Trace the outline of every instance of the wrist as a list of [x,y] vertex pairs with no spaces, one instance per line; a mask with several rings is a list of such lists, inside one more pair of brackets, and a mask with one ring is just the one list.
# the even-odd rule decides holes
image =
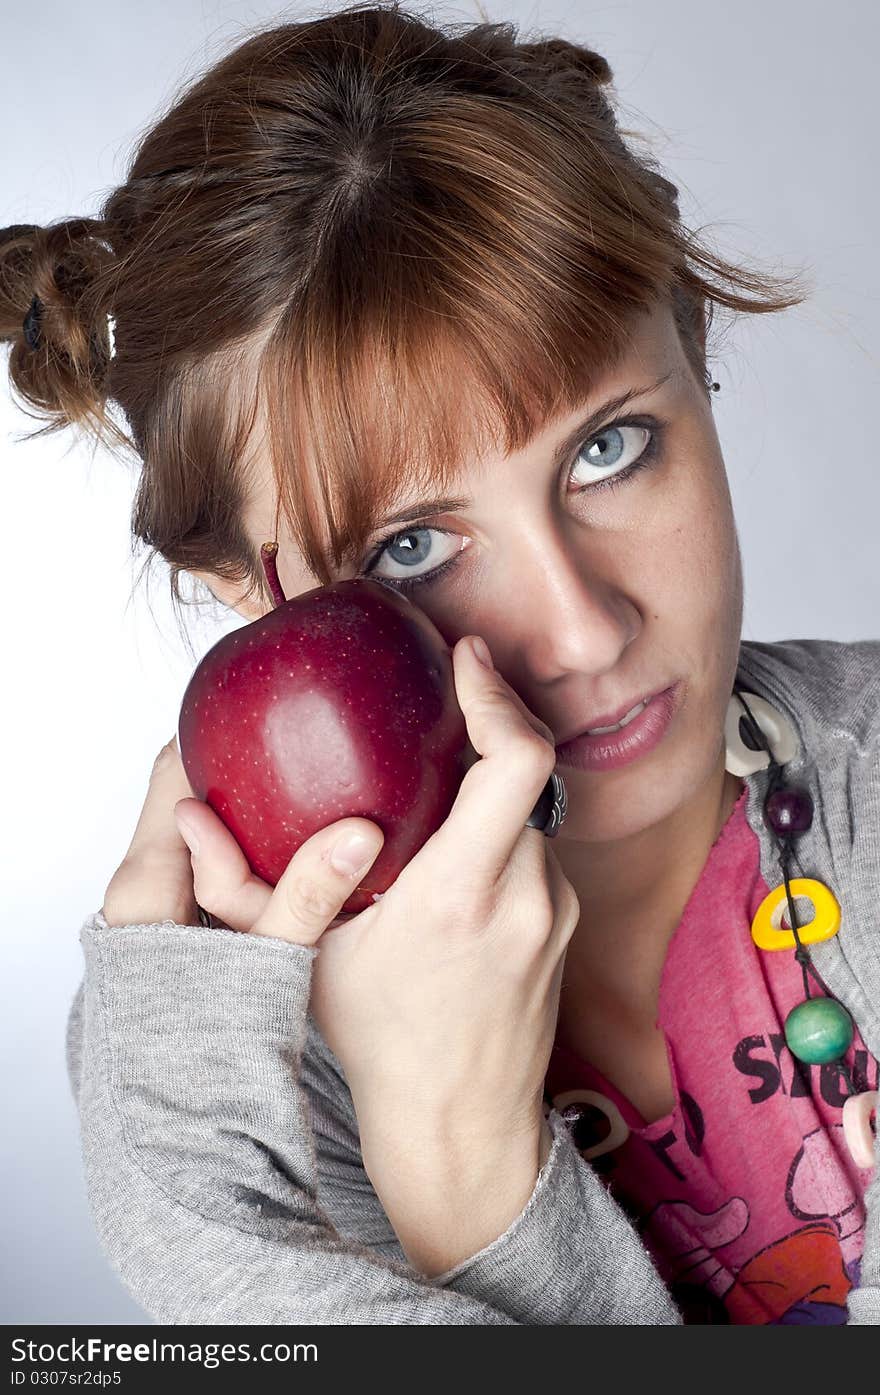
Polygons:
[[418,1137],[411,1131],[378,1141],[361,1134],[362,1153],[367,1174],[410,1264],[427,1278],[434,1278],[472,1257],[499,1238],[521,1214],[529,1200],[552,1147],[552,1133],[542,1116],[532,1131],[512,1136],[499,1131],[488,1138],[470,1133],[460,1136],[450,1129],[420,1130]]

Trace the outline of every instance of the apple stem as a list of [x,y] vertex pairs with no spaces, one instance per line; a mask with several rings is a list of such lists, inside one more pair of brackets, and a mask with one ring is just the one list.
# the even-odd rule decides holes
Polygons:
[[278,547],[277,541],[269,541],[263,543],[260,550],[261,560],[273,600],[276,608],[286,603],[286,599],[278,576],[276,558]]

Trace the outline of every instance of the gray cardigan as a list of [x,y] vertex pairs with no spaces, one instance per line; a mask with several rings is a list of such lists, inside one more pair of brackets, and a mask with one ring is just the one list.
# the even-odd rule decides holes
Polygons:
[[[165,923],[108,928],[99,911],[80,930],[86,969],[69,1017],[66,1060],[81,1120],[84,1169],[90,1206],[103,1250],[129,1292],[155,1321],[172,1324],[454,1324],[477,1325],[680,1324],[681,1318],[630,1221],[575,1146],[557,1110],[549,1115],[554,1145],[529,1201],[504,1234],[445,1274],[429,1281],[409,1264],[362,1166],[357,1121],[345,1077],[308,1010],[312,958],[320,950],[224,930]],[[790,780],[803,772],[816,804],[813,826],[799,841],[792,875],[817,877],[833,890],[843,910],[840,934],[813,949],[814,962],[830,991],[850,1009],[871,1053],[880,1053],[880,641],[789,640],[777,643],[742,641],[738,676],[745,689],[763,695],[793,720],[803,751],[786,769]],[[880,1324],[880,1175],[876,1169],[869,1184],[861,1285],[849,1295],[849,1323]],[[748,776],[747,820],[761,842],[761,871],[771,889],[781,883],[778,859],[760,814],[769,774]]]

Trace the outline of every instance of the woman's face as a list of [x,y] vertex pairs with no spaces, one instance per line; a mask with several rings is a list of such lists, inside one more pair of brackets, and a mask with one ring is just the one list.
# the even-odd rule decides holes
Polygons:
[[[568,795],[566,838],[599,844],[629,838],[674,813],[723,766],[723,723],[737,666],[742,616],[741,562],[725,468],[707,394],[688,365],[669,308],[661,307],[637,321],[628,350],[578,411],[551,424],[520,453],[469,460],[456,479],[453,492],[470,500],[465,508],[394,526],[393,541],[376,560],[372,574],[390,582],[428,573],[454,557],[443,575],[406,592],[433,620],[451,645],[465,633],[484,637],[497,668],[559,740],[679,681],[681,700],[661,744],[628,765],[608,771],[562,767]],[[260,494],[250,502],[246,523],[255,546],[274,535],[274,496],[267,462]],[[291,542],[280,536],[278,573],[288,599],[316,584]],[[638,395],[572,444],[557,465],[553,455],[575,427],[601,405],[635,389]],[[614,488],[596,487],[641,460],[645,464]],[[230,604],[228,584],[206,577],[216,595]],[[421,498],[399,498],[394,509],[418,508]],[[367,557],[375,556],[375,538],[390,533],[384,527],[368,542]],[[641,392],[662,377],[663,385]]]

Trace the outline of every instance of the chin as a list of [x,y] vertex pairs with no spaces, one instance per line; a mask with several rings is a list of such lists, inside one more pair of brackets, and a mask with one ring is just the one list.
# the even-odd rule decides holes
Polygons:
[[615,842],[634,837],[668,819],[689,802],[701,787],[715,775],[723,761],[721,742],[723,728],[719,722],[719,744],[709,752],[682,741],[671,743],[665,750],[660,748],[628,766],[604,773],[586,772],[562,765],[556,768],[565,781],[568,803],[566,819],[559,836],[587,843]]
[[612,843],[633,837],[665,820],[686,801],[688,790],[684,779],[680,790],[665,777],[635,779],[632,771],[614,772],[618,776],[627,775],[627,780],[591,776],[576,770],[562,769],[568,800],[568,808],[564,825],[559,836],[587,843]]

